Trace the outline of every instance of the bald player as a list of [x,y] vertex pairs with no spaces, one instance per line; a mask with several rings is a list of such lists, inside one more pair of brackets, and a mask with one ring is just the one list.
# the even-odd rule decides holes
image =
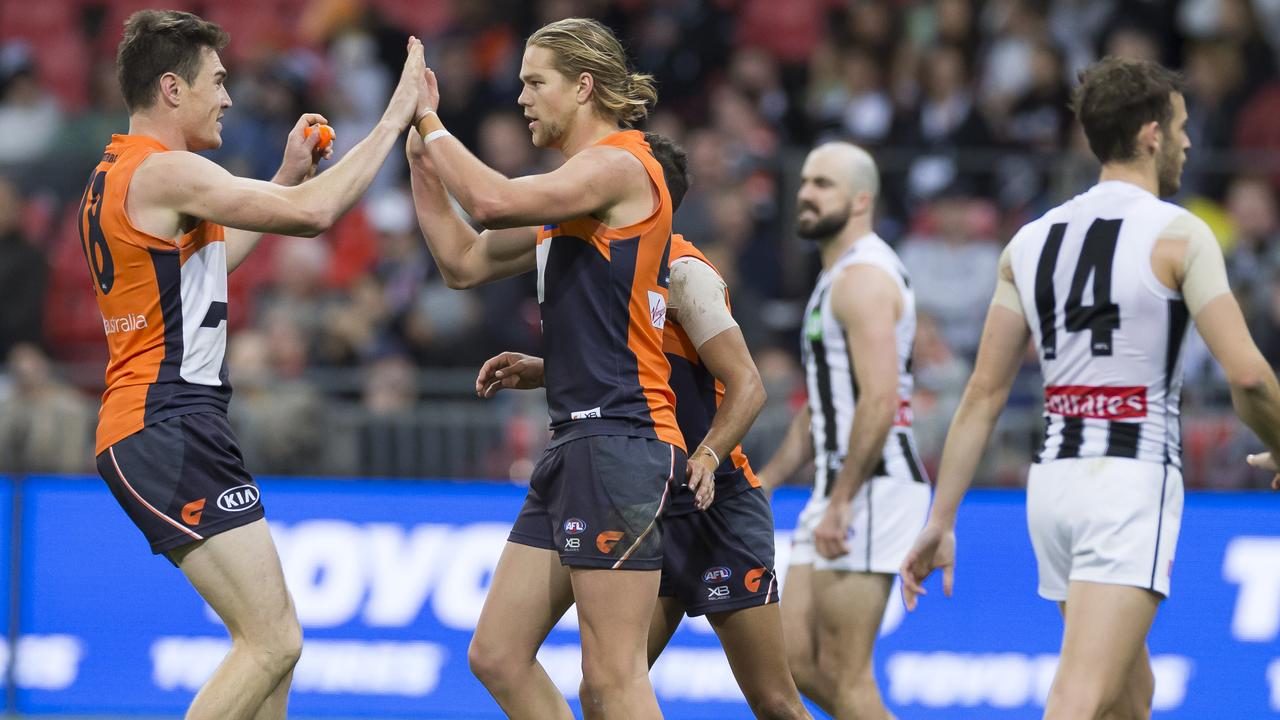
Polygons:
[[813,494],[798,519],[782,607],[790,668],[801,691],[835,718],[889,719],[873,676],[872,652],[894,576],[929,509],[930,486],[916,451],[909,403],[912,392],[911,358],[916,324],[914,295],[906,271],[895,252],[871,230],[880,181],[875,162],[864,149],[839,141],[814,148],[803,165],[798,198],[797,233],[817,243],[823,268],[805,311],[801,341],[809,402],[794,420],[774,458],[759,474],[765,487],[775,487],[811,459],[816,466]]

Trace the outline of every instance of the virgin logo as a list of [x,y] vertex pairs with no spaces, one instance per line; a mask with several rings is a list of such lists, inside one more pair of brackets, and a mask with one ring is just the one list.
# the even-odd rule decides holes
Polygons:
[[1045,389],[1045,410],[1049,413],[1070,417],[1112,420],[1143,418],[1147,416],[1147,406],[1146,387],[1051,386]]

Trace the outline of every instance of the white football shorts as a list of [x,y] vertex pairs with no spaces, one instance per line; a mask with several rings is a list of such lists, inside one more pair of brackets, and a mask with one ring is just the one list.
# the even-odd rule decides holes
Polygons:
[[1029,474],[1027,508],[1028,527],[1039,570],[1039,595],[1053,601],[1066,601],[1069,581],[1080,581],[1125,585],[1148,589],[1167,597],[1183,507],[1183,484],[1180,470],[1174,466],[1126,458],[1096,457],[1053,460],[1032,465]]
[[886,476],[878,476],[867,480],[852,501],[852,522],[848,541],[849,553],[832,561],[817,554],[813,542],[813,532],[828,507],[828,498],[812,496],[799,516],[793,536],[790,565],[812,564],[815,570],[830,570],[896,574],[927,518],[931,500],[930,484]]

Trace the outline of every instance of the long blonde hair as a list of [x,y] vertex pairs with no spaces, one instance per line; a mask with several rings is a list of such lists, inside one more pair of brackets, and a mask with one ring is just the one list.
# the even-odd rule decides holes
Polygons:
[[628,127],[647,116],[650,107],[657,103],[657,92],[652,75],[633,72],[627,66],[625,53],[619,41],[608,28],[596,20],[583,18],[568,18],[545,25],[528,38],[526,47],[541,47],[553,51],[555,67],[565,77],[576,80],[581,73],[589,73],[594,81],[592,97],[598,112]]

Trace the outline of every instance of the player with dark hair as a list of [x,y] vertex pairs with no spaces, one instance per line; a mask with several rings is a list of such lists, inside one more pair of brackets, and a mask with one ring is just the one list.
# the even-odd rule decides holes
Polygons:
[[281,167],[271,183],[236,177],[196,153],[221,146],[221,116],[231,106],[219,53],[230,39],[220,27],[185,12],[146,10],[129,17],[117,57],[118,80],[131,117],[128,134],[113,136],[89,181],[78,213],[80,232],[105,329],[109,356],[96,445],[98,471],[156,554],[166,554],[225,622],[233,649],[191,703],[187,719],[284,719],[291,674],[301,650],[301,631],[264,516],[258,488],[247,471],[226,417],[231,393],[226,364],[227,277],[255,247],[263,232],[313,236],[325,230],[362,195],[400,134],[410,124],[425,80],[421,44],[411,37],[403,73],[383,117],[371,134],[324,174],[309,180],[328,151],[315,151],[320,133],[305,137],[306,127],[326,122],[319,114],[302,115],[290,133]]
[[[1027,521],[1038,564],[1040,596],[1058,603],[1065,619],[1061,656],[1044,715],[1048,719],[1149,718],[1154,681],[1145,640],[1160,602],[1168,596],[1183,504],[1180,425],[1183,341],[1190,319],[1225,372],[1237,413],[1272,452],[1280,448],[1280,384],[1251,337],[1228,284],[1222,252],[1207,224],[1184,209],[1161,199],[1177,192],[1189,142],[1186,132],[1187,112],[1178,76],[1153,62],[1109,57],[1083,71],[1074,109],[1102,169],[1098,184],[1022,228],[1005,248],[975,367],[947,437],[931,517],[901,569],[905,601],[912,610],[932,569],[943,568],[943,591],[951,593],[955,560],[955,517],[1030,341],[1034,341],[1044,378],[1045,436],[1028,475]],[[1250,460],[1273,468],[1268,455]]]

